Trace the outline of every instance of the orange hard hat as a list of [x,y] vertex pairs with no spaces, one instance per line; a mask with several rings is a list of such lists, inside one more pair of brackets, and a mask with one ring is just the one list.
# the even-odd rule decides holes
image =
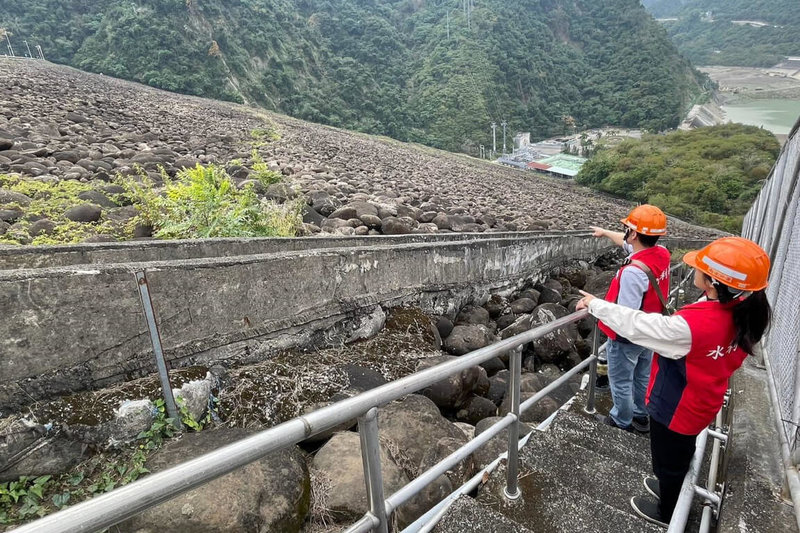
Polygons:
[[658,207],[646,204],[635,207],[626,218],[621,220],[624,225],[632,229],[638,233],[651,236],[661,236],[666,234],[667,222],[666,216]]
[[733,288],[750,292],[761,290],[767,287],[770,263],[767,253],[756,243],[741,237],[726,237],[715,240],[700,250],[689,252],[684,256],[683,261],[687,264],[701,271],[722,283]]

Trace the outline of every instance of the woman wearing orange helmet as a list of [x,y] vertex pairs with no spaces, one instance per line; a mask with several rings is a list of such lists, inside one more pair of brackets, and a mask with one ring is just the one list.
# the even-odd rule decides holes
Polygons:
[[586,293],[578,305],[579,310],[585,308],[618,334],[655,351],[646,399],[651,425],[651,448],[654,477],[645,479],[645,489],[658,500],[644,496],[633,497],[631,503],[637,513],[649,521],[664,524],[669,522],[694,451],[696,436],[711,423],[722,405],[729,378],[759,341],[769,325],[772,313],[765,294],[770,264],[767,254],[756,243],[740,237],[727,237],[716,240],[701,250],[687,253],[682,260],[695,269],[694,285],[706,293],[697,303],[685,306],[672,316],[645,313],[604,301]]

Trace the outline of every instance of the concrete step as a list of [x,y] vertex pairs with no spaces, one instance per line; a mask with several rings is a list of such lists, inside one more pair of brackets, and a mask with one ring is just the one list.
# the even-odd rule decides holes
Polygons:
[[632,465],[626,465],[606,456],[595,453],[590,449],[561,438],[559,434],[548,431],[533,436],[520,452],[520,477],[532,473],[545,474],[559,480],[561,484],[577,493],[581,493],[627,513],[631,512],[630,499],[635,496],[645,494],[643,480],[650,470],[649,462]]
[[586,448],[595,454],[604,456],[617,462],[650,472],[651,462],[649,437],[645,435],[629,433],[600,423],[591,415],[571,410],[566,411],[561,410],[549,427],[547,431],[559,434],[560,438]]
[[486,506],[482,505],[472,498],[467,496],[462,496],[455,501],[446,514],[433,530],[434,533],[462,533],[466,531],[472,531],[484,533],[531,533],[529,529]]
[[[501,514],[536,533],[592,533],[603,532],[626,533],[664,533],[664,529],[649,523],[631,513],[624,511],[588,495],[583,491],[562,484],[556,474],[533,471],[523,471],[519,483],[522,496],[516,500],[510,502],[503,497],[503,490],[505,483],[505,467],[500,467],[479,490],[478,501],[483,505]],[[474,529],[465,523],[460,531],[485,531],[481,529]]]

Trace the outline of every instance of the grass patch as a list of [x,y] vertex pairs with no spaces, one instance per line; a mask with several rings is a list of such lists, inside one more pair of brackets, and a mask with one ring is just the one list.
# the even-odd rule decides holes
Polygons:
[[[99,234],[110,235],[119,239],[132,238],[132,228],[127,228],[115,223],[104,214],[99,221],[92,223],[80,223],[69,220],[63,215],[71,208],[87,202],[77,196],[85,192],[94,191],[103,192],[98,189],[96,184],[67,180],[56,182],[30,180],[17,175],[0,175],[0,188],[23,194],[32,199],[28,206],[12,203],[2,205],[3,209],[18,209],[25,214],[14,227],[0,237],[0,244],[10,244],[14,245],[27,244],[40,245],[77,243]],[[31,236],[28,231],[35,220],[50,219],[56,225],[51,235]]]

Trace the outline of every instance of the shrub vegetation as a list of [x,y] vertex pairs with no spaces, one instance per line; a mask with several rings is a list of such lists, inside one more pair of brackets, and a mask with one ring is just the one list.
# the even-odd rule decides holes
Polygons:
[[641,140],[628,140],[611,149],[600,150],[595,157],[585,164],[577,177],[578,182],[630,200],[657,205],[666,212],[685,220],[735,233],[740,231],[744,215],[752,204],[780,151],[779,143],[771,133],[756,127],[737,124],[728,124],[684,132],[680,131],[661,135],[647,135]]

